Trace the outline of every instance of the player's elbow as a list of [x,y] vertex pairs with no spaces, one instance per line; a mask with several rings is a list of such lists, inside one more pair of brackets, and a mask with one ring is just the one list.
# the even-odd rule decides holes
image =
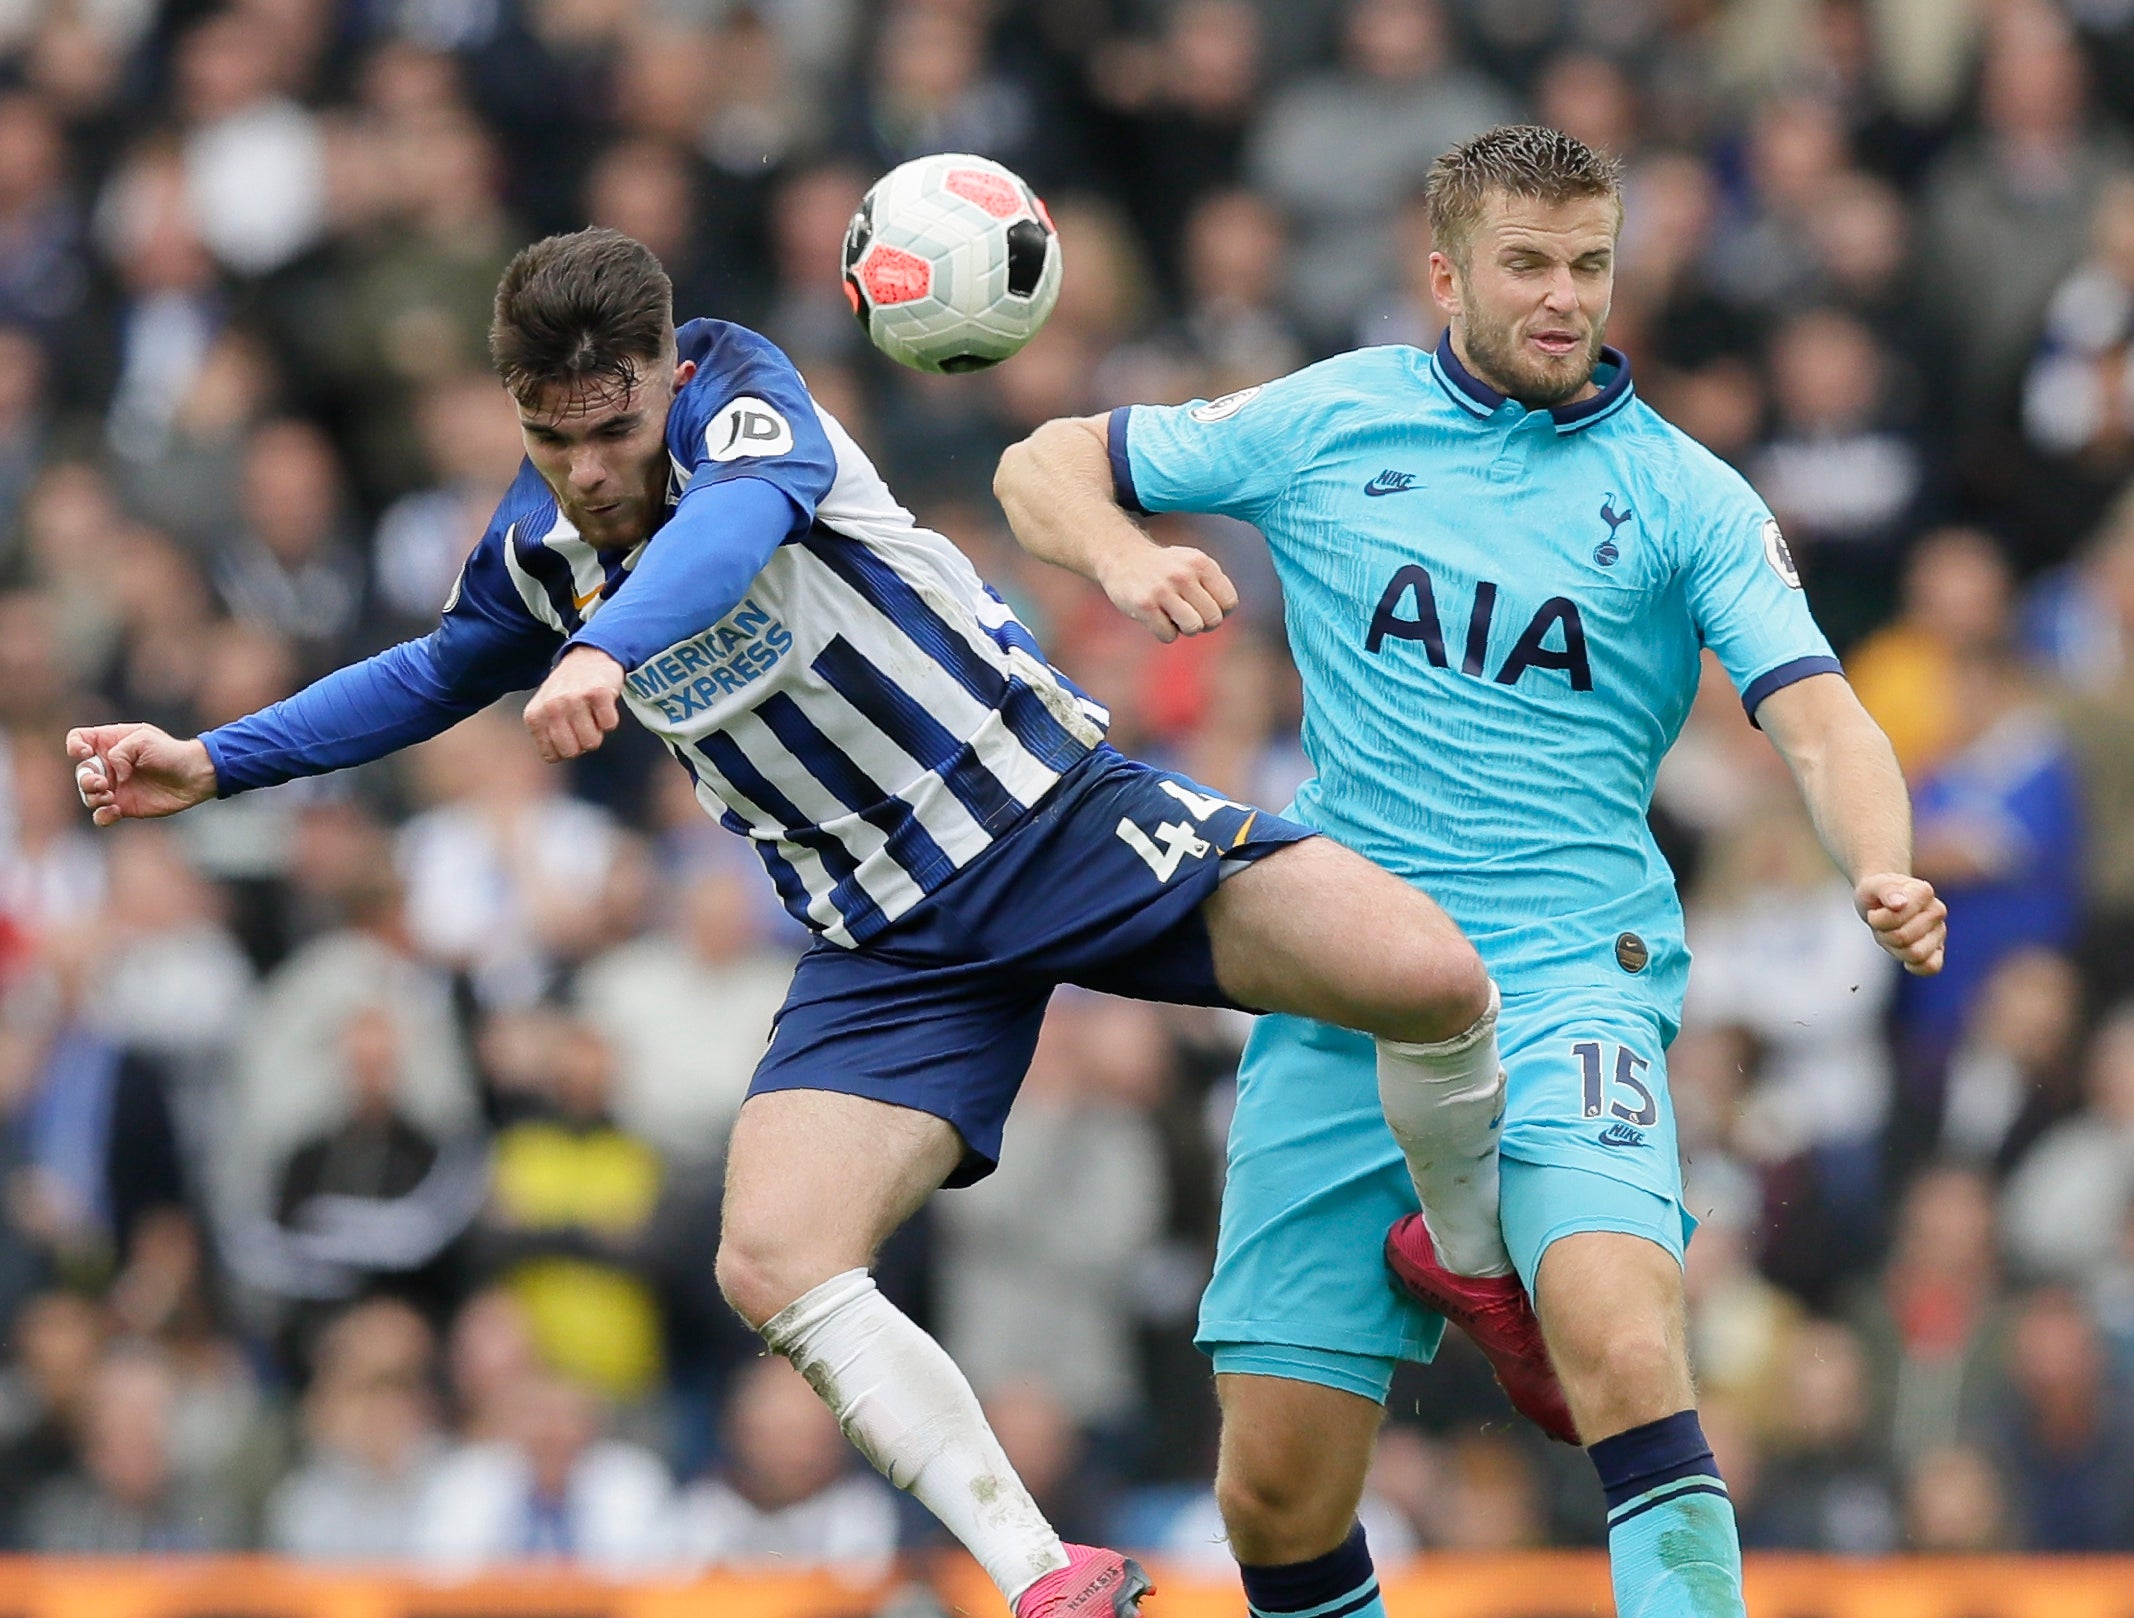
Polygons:
[[992,493],[1004,509],[1012,514],[1029,475],[1029,464],[1033,458],[1032,445],[1034,435],[1011,445],[1003,452],[997,464],[992,481]]

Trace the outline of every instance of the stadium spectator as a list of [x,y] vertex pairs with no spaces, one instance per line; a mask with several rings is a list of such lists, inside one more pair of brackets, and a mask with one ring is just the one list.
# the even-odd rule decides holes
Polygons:
[[36,95],[17,90],[0,98],[0,321],[19,325],[45,342],[57,338],[87,303],[91,288],[80,210],[69,186],[70,153],[61,128],[50,107]]
[[270,1229],[252,1226],[245,1264],[260,1277],[272,1276],[274,1293],[298,1306],[291,1324],[301,1342],[322,1322],[322,1307],[376,1292],[393,1292],[439,1317],[457,1289],[454,1245],[478,1213],[486,1188],[486,1155],[480,1142],[464,1138],[442,1144],[402,1111],[403,1066],[397,1027],[385,1008],[373,1006],[353,1012],[343,1033],[343,1053],[350,1090],[348,1115],[328,1131],[299,1145],[279,1166]]
[[188,205],[203,242],[228,269],[246,278],[264,275],[290,261],[319,237],[325,221],[325,157],[317,120],[290,93],[301,88],[299,63],[291,62],[272,29],[232,8],[196,22],[177,43],[173,67],[178,108],[186,126],[182,147]]
[[396,499],[381,515],[372,542],[374,590],[381,614],[408,632],[426,632],[501,494],[516,473],[522,452],[515,413],[487,373],[469,371],[440,377],[423,388],[416,409],[427,478],[423,486]]
[[1792,1335],[1784,1367],[1783,1419],[1764,1427],[1772,1452],[1762,1465],[1754,1507],[1744,1525],[1744,1542],[1754,1546],[1857,1556],[1886,1555],[1898,1547],[1900,1528],[1895,1482],[1871,1434],[1867,1368],[1859,1341],[1846,1326],[1833,1321],[1812,1321]]
[[[1932,168],[1921,203],[1920,292],[1952,347],[1955,420],[1974,431],[1990,419],[2016,381],[2053,289],[2081,255],[2092,211],[2108,180],[2127,163],[2125,137],[2093,123],[2086,70],[2071,30],[2059,8],[2034,0],[1997,8],[1986,30],[1979,105],[1981,128],[1952,147]],[[1996,264],[1998,273],[1982,281],[1963,266]]]
[[1097,94],[1128,122],[1131,157],[1125,189],[1136,227],[1169,286],[1181,284],[1180,229],[1196,200],[1238,183],[1263,75],[1263,23],[1250,0],[1186,0],[1165,12],[1157,39],[1114,42],[1095,58]]
[[726,1407],[724,1467],[683,1491],[676,1508],[676,1553],[691,1567],[775,1564],[796,1569],[832,1564],[856,1577],[885,1569],[898,1544],[897,1499],[875,1475],[855,1467],[855,1456],[829,1411],[788,1362],[772,1357],[755,1360],[737,1379]]
[[96,211],[97,233],[121,287],[111,331],[114,348],[99,399],[107,399],[106,436],[110,450],[122,460],[147,460],[161,454],[182,401],[192,392],[199,372],[227,316],[215,263],[200,238],[190,215],[182,159],[168,144],[148,143],[130,153],[125,165],[107,181]]
[[1248,190],[1225,190],[1204,195],[1187,214],[1183,244],[1185,313],[1177,334],[1196,362],[1195,395],[1212,398],[1267,381],[1298,367],[1306,354],[1282,307],[1281,295],[1288,250],[1285,222],[1263,198]]
[[656,1289],[655,1220],[666,1176],[652,1146],[616,1125],[609,1113],[615,1055],[605,1038],[583,1022],[558,1026],[523,1114],[496,1135],[490,1203],[478,1231],[477,1260],[520,1300],[542,1361],[616,1401],[655,1397],[664,1368],[661,1308]]
[[1950,754],[1915,787],[1915,869],[1964,914],[1966,946],[1943,974],[1931,979],[1910,978],[1900,987],[1899,1014],[1929,1053],[1953,1037],[1991,972],[2007,954],[2027,945],[2062,950],[2075,942],[2080,892],[2081,808],[2072,755],[2054,717],[2013,657],[1998,649],[1978,652],[1957,667],[1956,726]]
[[1886,1052],[1874,1035],[1898,974],[1857,924],[1850,889],[1833,874],[1802,812],[1787,798],[1769,798],[1707,849],[1698,890],[1698,938],[1686,1015],[1697,1023],[1737,1025],[1761,1043],[1760,1083],[1741,1098],[1740,1139],[1768,1164],[1807,1154],[1825,1199],[1856,1220],[1871,1220],[1879,1201],[1879,1149],[1890,1108],[1892,1076]]
[[304,422],[281,420],[261,424],[247,440],[240,477],[240,527],[224,541],[210,563],[217,592],[231,615],[284,635],[299,648],[308,677],[334,665],[353,643],[364,605],[366,575],[348,533],[342,507],[341,473],[331,444],[318,429]]
[[554,772],[543,769],[530,740],[508,711],[491,708],[419,748],[415,757],[431,808],[409,821],[399,836],[398,858],[406,880],[409,931],[425,954],[466,973],[479,999],[490,1005],[527,1005],[555,986],[563,966],[586,956],[604,941],[606,886],[616,869],[620,838],[608,815],[564,792]]
[[2125,1386],[2113,1377],[2096,1322],[2078,1293],[2051,1286],[2025,1298],[2013,1322],[2008,1345],[2010,1406],[2003,1418],[2000,1449],[2024,1548],[2052,1552],[2103,1552],[2134,1547],[2134,1409]]
[[1736,200],[1734,220],[1712,241],[1711,272],[1716,289],[1733,303],[1764,312],[1803,301],[1815,291],[1819,275],[1809,221],[1830,187],[1850,167],[1849,137],[1837,109],[1821,97],[1798,93],[1772,99],[1756,108],[1749,132],[1745,194]]
[[393,1021],[400,1058],[400,1103],[410,1120],[434,1138],[449,1138],[469,1127],[475,1117],[476,1092],[444,971],[416,953],[407,932],[399,887],[383,840],[359,822],[349,834],[339,898],[347,907],[347,924],[322,933],[293,952],[263,985],[232,1068],[224,1121],[206,1145],[217,1214],[226,1224],[267,1215],[272,1209],[276,1166],[302,1141],[324,1134],[347,1116],[353,1101],[344,1038],[352,1015],[369,1007],[385,1007]]
[[2002,1226],[2011,1258],[2030,1274],[2078,1282],[2099,1274],[2119,1251],[2134,1205],[2134,1006],[2122,1006],[2098,1030],[2088,1051],[2086,1109],[2059,1123],[2038,1140],[2008,1183]]
[[1900,1154],[1925,1152],[1983,1165],[2001,1175],[2021,1160],[2047,1128],[2072,1105],[2081,1004],[2080,983],[2068,958],[2053,951],[2027,947],[2004,957],[1989,976],[1968,1017],[1964,1035],[1939,1076],[1921,1075],[1934,1089],[1925,1117],[1907,1120],[1894,1144]]
[[29,1504],[26,1538],[29,1548],[47,1554],[100,1555],[226,1550],[238,1546],[241,1530],[235,1502],[181,1478],[172,1451],[172,1428],[178,1391],[175,1375],[159,1354],[140,1348],[119,1348],[97,1368],[84,1402],[79,1467],[41,1487]]
[[1907,1470],[1903,1506],[1906,1549],[1923,1554],[1975,1555],[2012,1549],[2014,1536],[2004,1482],[1990,1459],[1978,1449],[1967,1445],[1949,1445],[1924,1452]]
[[1936,529],[1918,539],[1905,562],[1897,616],[1854,647],[1847,661],[1848,676],[1862,702],[1889,737],[1909,778],[1917,783],[1949,754],[1959,727],[1957,671],[1962,664],[2001,645],[2010,635],[2013,582],[2001,549],[1988,533],[1961,527]]
[[312,1383],[301,1406],[308,1457],[282,1481],[267,1504],[265,1543],[272,1550],[302,1559],[335,1562],[405,1560],[415,1541],[414,1511],[442,1450],[430,1384],[435,1343],[423,1319],[402,1303],[381,1299],[357,1305],[336,1319],[318,1340]]
[[1300,248],[1293,260],[1292,298],[1307,329],[1321,339],[1347,331],[1374,287],[1388,283],[1392,242],[1387,228],[1401,198],[1420,181],[1432,160],[1455,143],[1510,116],[1514,105],[1499,85],[1456,59],[1449,20],[1439,0],[1348,0],[1341,22],[1342,62],[1336,71],[1304,76],[1268,101],[1247,156],[1249,176],[1287,213],[1299,232]]
[[5,558],[15,549],[21,512],[27,494],[48,453],[51,422],[49,359],[38,337],[25,326],[0,324],[0,558]]
[[1861,634],[1887,616],[1892,598],[1898,544],[1921,491],[1924,470],[1919,448],[1893,418],[1888,357],[1868,324],[1844,312],[1822,307],[1791,316],[1774,335],[1771,360],[1775,430],[1750,463],[1750,475],[1786,529],[1823,628],[1841,655]]
[[1700,1388],[1719,1399],[1761,1438],[1783,1441],[1799,1414],[1799,1406],[1787,1396],[1786,1370],[1803,1355],[1803,1310],[1795,1297],[1779,1288],[1755,1268],[1750,1245],[1752,1208],[1714,1207],[1702,1215],[1693,1258],[1686,1255],[1685,1278],[1693,1362],[1698,1366]]
[[512,1293],[494,1285],[469,1297],[454,1318],[446,1344],[446,1364],[453,1432],[463,1441],[474,1443],[503,1439],[510,1434],[517,1392],[542,1368],[526,1309]]
[[[718,1157],[792,977],[793,955],[767,938],[757,901],[760,877],[724,851],[688,876],[676,894],[668,927],[626,942],[589,962],[577,978],[578,1008],[618,1053],[614,1111],[619,1122],[676,1162],[699,1164]],[[706,1026],[721,1030],[716,1041],[703,1037]]]
[[1873,1415],[1869,1438],[1876,1451],[1888,1450],[1906,1474],[1908,1516],[1923,1457],[1984,1431],[1998,1394],[2005,1312],[2000,1286],[1991,1182],[1979,1171],[1955,1165],[1934,1165],[1920,1172],[1898,1203],[1888,1267],[1856,1300],[1852,1319],[1867,1354]]
[[31,1296],[11,1317],[11,1355],[0,1375],[0,1542],[15,1550],[27,1549],[25,1510],[41,1488],[68,1471],[87,1416],[87,1404],[107,1339],[109,1320],[96,1304],[77,1294],[55,1291]]
[[560,1375],[541,1371],[520,1382],[511,1397],[508,1436],[464,1444],[446,1454],[431,1471],[413,1509],[413,1558],[439,1572],[463,1575],[504,1562],[574,1560],[609,1577],[649,1573],[673,1566],[673,1502],[670,1478],[658,1457],[634,1444],[602,1436],[603,1414],[595,1395]]
[[[1160,1228],[1162,1167],[1147,1111],[1171,1080],[1170,1055],[1157,1012],[1139,1002],[1100,1000],[1063,990],[1046,1020],[997,1172],[937,1208],[942,1247],[940,1319],[944,1344],[980,1389],[1028,1376],[1042,1380],[1080,1423],[1124,1417],[1133,1409],[1133,1284],[1140,1255]],[[1057,1164],[1072,1161],[1083,1166],[1069,1185],[1060,1181]]]

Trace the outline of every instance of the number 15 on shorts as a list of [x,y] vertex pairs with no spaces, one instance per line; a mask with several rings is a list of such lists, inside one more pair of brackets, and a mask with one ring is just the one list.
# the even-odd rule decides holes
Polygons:
[[[1637,1076],[1652,1065],[1623,1045],[1612,1046],[1612,1064],[1604,1064],[1604,1056],[1610,1049],[1598,1041],[1578,1041],[1570,1049],[1580,1063],[1582,1076],[1582,1115],[1588,1119],[1601,1117],[1604,1110],[1615,1118],[1637,1126],[1651,1126],[1657,1120],[1657,1106],[1651,1090]],[[1610,1098],[1607,1065],[1612,1065],[1612,1087],[1615,1096]],[[1636,1106],[1627,1106],[1622,1098],[1625,1093],[1635,1098]]]

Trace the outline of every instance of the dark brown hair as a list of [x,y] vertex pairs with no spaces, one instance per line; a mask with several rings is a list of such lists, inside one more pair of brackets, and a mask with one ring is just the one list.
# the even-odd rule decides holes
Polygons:
[[672,286],[665,271],[649,248],[616,230],[598,227],[542,239],[521,250],[506,268],[496,294],[489,341],[493,364],[506,389],[524,405],[556,384],[605,400],[627,395],[644,369],[656,366],[672,342]]
[[1456,146],[1437,159],[1429,171],[1425,191],[1435,246],[1464,267],[1474,232],[1490,195],[1504,195],[1555,204],[1590,197],[1615,198],[1620,214],[1621,162],[1562,132],[1539,125],[1500,125]]

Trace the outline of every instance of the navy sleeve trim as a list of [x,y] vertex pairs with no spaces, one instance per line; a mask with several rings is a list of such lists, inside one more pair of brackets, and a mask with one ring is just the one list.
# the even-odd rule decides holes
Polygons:
[[1109,414],[1106,436],[1115,499],[1124,510],[1147,516],[1149,510],[1141,502],[1134,481],[1128,444],[1128,426],[1132,406],[1120,406]]
[[1779,666],[1756,678],[1742,694],[1742,702],[1752,724],[1756,723],[1756,713],[1761,704],[1777,691],[1811,677],[1823,674],[1843,674],[1842,664],[1834,656],[1814,655],[1795,659]]

